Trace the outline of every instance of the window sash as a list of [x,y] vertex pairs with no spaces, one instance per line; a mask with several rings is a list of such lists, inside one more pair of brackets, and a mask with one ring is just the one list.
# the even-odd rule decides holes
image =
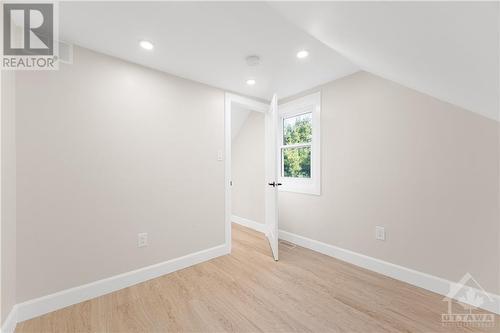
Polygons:
[[[309,180],[313,178],[313,150],[312,143],[306,143],[304,144],[300,144],[284,145],[279,148],[280,158],[280,165],[281,165],[280,169],[281,169],[279,177],[290,180]],[[284,149],[288,149],[288,148],[292,149],[297,148],[305,148],[307,147],[311,148],[310,149],[310,177],[295,177],[285,176],[284,167],[285,163],[284,162],[284,155],[283,153]]]
[[[284,131],[285,129],[285,125],[284,127],[285,120],[302,116],[307,114],[311,114],[311,125],[312,131],[314,131],[314,115],[313,111],[310,106],[309,106],[304,109],[306,110],[300,110],[303,112],[295,113],[288,113],[285,115],[283,115],[279,118],[281,118],[281,139],[280,141],[282,146],[286,146],[284,145],[285,139],[285,135]],[[314,134],[312,133],[311,137],[311,141],[309,142],[299,143],[302,144],[311,144],[314,137]],[[293,145],[295,144],[290,144]]]

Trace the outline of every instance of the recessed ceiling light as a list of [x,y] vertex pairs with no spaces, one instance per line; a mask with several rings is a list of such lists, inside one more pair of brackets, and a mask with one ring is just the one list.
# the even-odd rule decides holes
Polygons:
[[297,58],[302,59],[308,57],[309,53],[307,50],[302,50],[300,51],[296,54]]
[[151,42],[146,40],[141,40],[143,41],[139,41],[141,42],[139,43],[142,48],[147,50],[151,50],[155,47],[154,46]]
[[246,82],[247,85],[252,86],[256,84],[256,80],[254,79],[248,79]]

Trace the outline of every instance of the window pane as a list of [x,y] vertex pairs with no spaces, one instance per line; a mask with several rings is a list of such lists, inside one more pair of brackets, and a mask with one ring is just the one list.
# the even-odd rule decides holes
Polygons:
[[282,155],[283,177],[310,178],[311,176],[311,147],[301,147],[299,148],[282,148]]
[[283,119],[283,145],[309,143],[312,141],[312,113],[308,113],[292,117]]

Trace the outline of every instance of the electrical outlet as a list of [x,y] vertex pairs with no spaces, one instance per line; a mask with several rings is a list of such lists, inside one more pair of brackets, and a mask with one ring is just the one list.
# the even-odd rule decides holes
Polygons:
[[380,240],[385,241],[386,237],[385,232],[385,228],[381,226],[376,226],[376,233],[375,235],[377,240]]
[[222,150],[218,150],[217,153],[217,160],[219,161],[223,161],[223,152]]
[[138,247],[144,247],[148,245],[148,234],[146,233],[138,233]]

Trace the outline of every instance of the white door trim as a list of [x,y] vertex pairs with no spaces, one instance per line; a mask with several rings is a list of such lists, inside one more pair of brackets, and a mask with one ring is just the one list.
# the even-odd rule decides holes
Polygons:
[[225,133],[224,137],[225,143],[225,217],[225,245],[229,254],[231,251],[231,222],[232,218],[231,187],[230,183],[231,179],[231,138],[232,140],[231,131],[231,107],[233,103],[247,108],[254,111],[266,113],[268,111],[269,105],[250,98],[245,97],[231,93],[225,92],[225,99],[224,125]]

